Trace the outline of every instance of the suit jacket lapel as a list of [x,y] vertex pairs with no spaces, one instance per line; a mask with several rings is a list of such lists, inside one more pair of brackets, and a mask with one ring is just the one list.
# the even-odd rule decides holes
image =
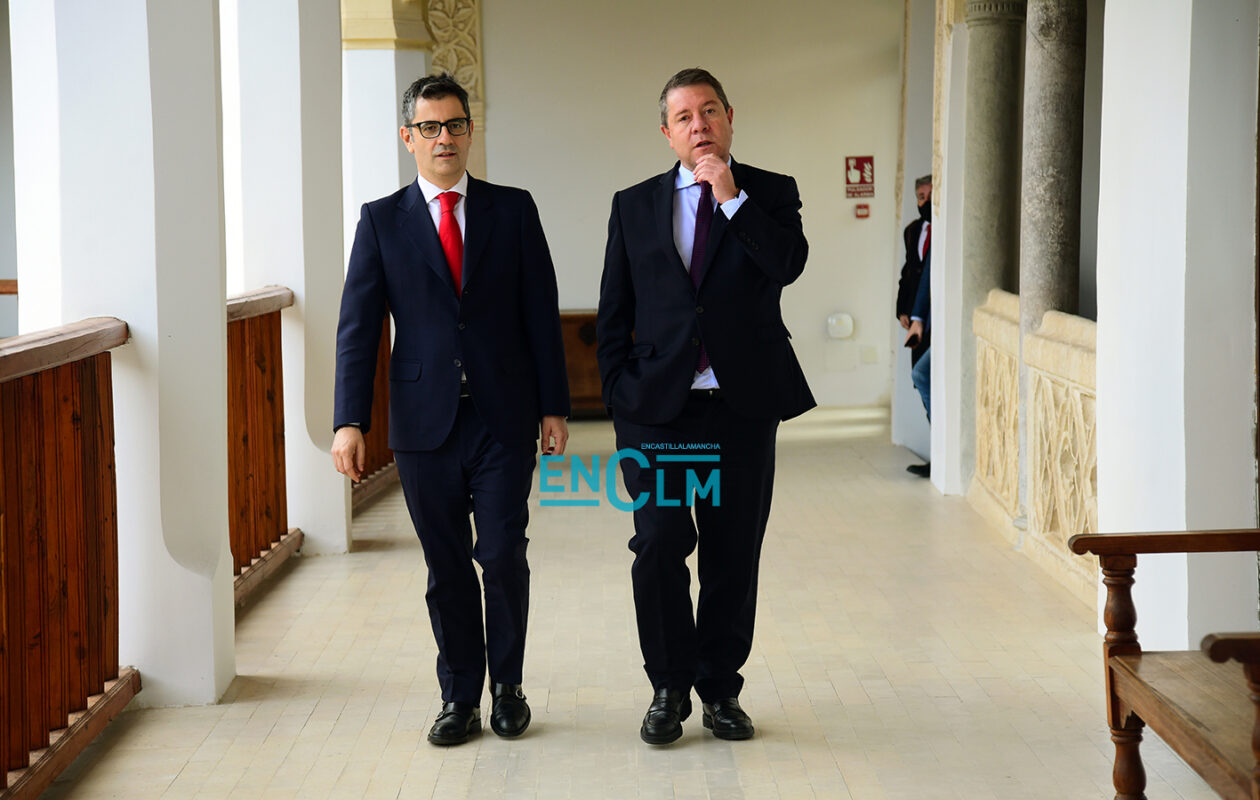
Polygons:
[[454,292],[454,286],[438,234],[418,185],[413,181],[399,201],[399,207],[406,212],[400,219],[400,228],[416,250],[419,258]]
[[675,243],[673,225],[673,214],[676,176],[678,172],[678,163],[674,168],[661,176],[659,185],[656,193],[654,213],[659,244],[667,255],[671,268],[686,280],[687,286],[691,284],[687,265],[682,262]]
[[464,261],[462,275],[462,282],[464,287],[468,286],[490,239],[494,224],[494,218],[491,212],[492,199],[488,184],[470,176],[468,182],[468,195],[465,200]]

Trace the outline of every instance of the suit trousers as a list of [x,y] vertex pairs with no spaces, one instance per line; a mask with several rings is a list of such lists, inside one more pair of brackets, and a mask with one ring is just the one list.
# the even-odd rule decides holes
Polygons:
[[[777,419],[751,419],[735,414],[719,394],[693,391],[679,416],[664,425],[639,425],[614,416],[617,447],[641,450],[649,465],[645,467],[630,457],[621,459],[624,483],[632,499],[646,493],[647,501],[634,512],[632,579],[640,644],[646,672],[655,690],[665,687],[689,692],[693,685],[703,702],[738,696],[744,680],[739,673],[751,650],[755,617],[759,559],[771,505]],[[693,616],[687,558],[698,548],[699,597]],[[719,461],[673,460],[716,455]],[[720,470],[717,482],[709,474],[714,468]]]
[[[451,433],[437,449],[426,451],[395,451],[396,464],[407,505],[428,566],[428,585],[425,597],[438,650],[437,673],[444,701],[479,704],[488,668],[491,682],[521,684],[529,598],[529,569],[526,556],[528,512],[527,505],[535,462],[533,443],[505,446],[491,435],[469,398],[462,398]],[[485,617],[483,629],[481,590],[472,560],[481,566],[484,585]],[[477,531],[475,543],[469,517],[470,507]]]

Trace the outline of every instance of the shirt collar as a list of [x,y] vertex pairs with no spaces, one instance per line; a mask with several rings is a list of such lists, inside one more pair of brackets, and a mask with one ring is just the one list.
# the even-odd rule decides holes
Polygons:
[[429,182],[420,175],[417,175],[417,184],[424,197],[426,204],[430,203],[440,194],[446,191],[453,191],[458,193],[462,197],[467,197],[468,174],[466,170],[461,176],[459,180],[451,189],[447,190],[442,189]]
[[[680,163],[675,181],[675,189],[683,189],[696,184],[694,173]],[[728,155],[727,164],[729,168],[732,162],[732,158]]]

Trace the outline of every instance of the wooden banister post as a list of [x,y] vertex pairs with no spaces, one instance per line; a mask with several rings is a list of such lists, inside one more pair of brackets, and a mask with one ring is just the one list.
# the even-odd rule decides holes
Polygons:
[[1252,755],[1255,760],[1252,777],[1252,794],[1253,800],[1260,800],[1260,663],[1245,663],[1244,668],[1249,690],[1249,697],[1253,704],[1256,713],[1251,742]]
[[1108,702],[1107,709],[1111,737],[1116,749],[1113,777],[1117,800],[1145,800],[1146,776],[1140,753],[1144,723],[1137,715],[1122,707],[1114,689],[1114,675],[1110,661],[1113,656],[1141,654],[1141,649],[1136,632],[1137,613],[1131,593],[1136,565],[1136,555],[1103,555],[1100,560],[1103,582],[1108,591],[1104,609],[1104,620],[1107,630],[1103,647],[1103,659]]

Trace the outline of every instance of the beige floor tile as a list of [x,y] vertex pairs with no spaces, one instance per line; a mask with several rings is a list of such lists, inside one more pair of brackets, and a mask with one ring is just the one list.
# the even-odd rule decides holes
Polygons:
[[[757,635],[741,700],[757,722],[758,736],[748,742],[721,742],[701,729],[698,711],[675,746],[651,749],[638,741],[638,725],[651,693],[640,668],[629,579],[630,516],[607,507],[566,509],[531,507],[532,605],[525,680],[535,720],[525,737],[507,742],[488,733],[456,749],[430,747],[423,738],[441,704],[433,672],[435,652],[423,600],[426,579],[420,550],[396,490],[356,516],[354,553],[297,560],[237,622],[237,676],[220,705],[206,708],[128,711],[48,791],[48,798],[486,798],[801,798],[877,800],[904,798],[1110,798],[1111,745],[1104,722],[1099,641],[1093,615],[1017,553],[958,497],[945,497],[903,470],[914,456],[889,444],[886,411],[820,409],[780,428],[774,508],[763,557]],[[1213,794],[1154,736],[1143,745],[1152,797],[1209,798]],[[570,453],[610,454],[614,440],[607,422],[574,422]]]

